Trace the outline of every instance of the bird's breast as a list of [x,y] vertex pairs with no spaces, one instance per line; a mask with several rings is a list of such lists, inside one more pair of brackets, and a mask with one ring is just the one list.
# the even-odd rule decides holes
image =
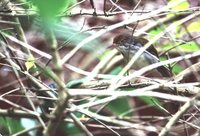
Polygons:
[[[134,63],[131,67],[133,69],[137,70],[150,65],[155,63],[159,62],[159,60],[150,54],[145,52],[141,54]],[[132,58],[133,58],[137,51],[133,51],[128,53],[126,52],[127,53],[122,53],[127,64]]]

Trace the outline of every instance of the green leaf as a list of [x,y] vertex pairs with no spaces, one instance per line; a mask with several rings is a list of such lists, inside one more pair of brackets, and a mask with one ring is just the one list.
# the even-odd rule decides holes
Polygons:
[[39,13],[43,19],[44,22],[45,20],[45,24],[50,24],[48,25],[54,24],[57,17],[58,16],[62,14],[73,2],[74,4],[74,0],[47,0],[49,1],[45,0],[28,0],[30,1],[36,6],[39,11]]
[[[4,131],[4,133],[8,133],[9,130],[9,134],[13,134],[23,130],[24,129],[19,120],[8,117],[1,117],[0,120],[1,128],[5,128],[3,129]],[[1,132],[0,130],[0,134],[3,134]]]
[[140,96],[139,99],[146,103],[150,106],[158,107],[157,106],[156,104],[155,106],[155,102],[160,105],[162,105],[159,100],[153,97],[147,96]]
[[111,75],[115,75],[119,74],[119,73],[122,69],[122,67],[115,67],[110,73]]
[[[126,112],[131,110],[131,107],[128,102],[128,99],[123,97],[124,98],[119,98],[109,103],[108,107],[116,114],[119,115],[126,113]],[[161,109],[156,106],[158,105],[155,105],[155,102],[160,105],[162,105],[158,99],[153,97],[147,96],[139,96],[138,98],[142,101],[149,105],[150,106],[152,106],[156,108]],[[122,87],[124,88],[120,88],[120,90],[132,91],[133,89],[133,87]],[[125,114],[129,116],[130,113],[127,113],[129,114]]]
[[71,136],[82,136],[83,135],[81,130],[76,127],[77,126],[72,123],[62,123],[61,122],[60,127],[65,134]]
[[178,74],[183,70],[180,65],[177,64],[173,66],[172,72],[175,73],[176,76]]
[[108,106],[112,111],[114,113],[118,115],[119,115],[130,110],[131,108],[128,102],[127,98],[119,98],[109,103]]
[[7,123],[12,134],[16,133],[17,132],[22,131],[24,129],[19,120],[18,120],[11,118],[7,117],[6,120],[7,118]]
[[3,135],[9,135],[10,134],[9,129],[7,125],[5,117],[0,117],[0,134]]
[[73,80],[68,82],[65,86],[67,88],[72,88],[77,86],[85,82],[85,81],[89,81],[88,80],[87,78],[83,78],[81,79]]

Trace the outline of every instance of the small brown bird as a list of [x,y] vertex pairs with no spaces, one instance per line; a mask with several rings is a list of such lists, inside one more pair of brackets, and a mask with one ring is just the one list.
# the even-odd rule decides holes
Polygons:
[[[125,60],[126,63],[128,63],[131,59],[137,52],[142,46],[143,48],[145,44],[148,43],[148,40],[144,39],[145,38],[135,37],[134,36],[127,34],[117,35],[113,40],[113,44],[112,46],[116,48],[123,56]],[[159,62],[160,62],[158,54],[156,50],[153,46],[151,46],[145,50],[135,62],[132,66],[131,68],[137,70],[149,65]],[[164,66],[161,66],[156,68],[157,70],[162,76],[167,77],[171,77],[171,73],[170,73],[168,68]]]

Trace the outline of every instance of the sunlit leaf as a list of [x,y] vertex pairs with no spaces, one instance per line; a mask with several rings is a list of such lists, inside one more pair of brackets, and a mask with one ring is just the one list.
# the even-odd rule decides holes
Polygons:
[[[188,1],[185,0],[185,1],[180,4],[176,5],[177,6],[172,7],[172,10],[184,10],[189,8],[189,4]],[[172,4],[178,1],[177,0],[171,0],[167,3],[170,5],[174,5]]]
[[200,22],[198,21],[194,21],[196,22],[193,22],[186,26],[186,29],[181,29],[180,27],[179,31],[177,28],[177,33],[178,31],[177,36],[178,37],[185,37],[183,36],[188,35],[188,30],[190,33],[194,32],[198,32],[196,33],[200,32]]
[[165,31],[165,30],[164,26],[159,26],[161,27],[156,27],[156,28],[148,32],[151,34],[148,35],[148,39],[151,39],[155,37],[155,35],[156,35],[164,31]]
[[[172,11],[175,10],[173,11],[180,10],[185,10],[189,8],[189,4],[187,0],[186,0],[180,4],[177,5],[172,7],[171,9]],[[179,15],[177,14],[184,14],[182,12],[178,13],[177,11],[176,13],[172,13],[167,15],[167,17]],[[168,5],[172,5],[178,1],[176,0],[170,0],[168,3]]]
[[25,65],[28,72],[31,68],[35,67],[35,61],[33,57],[29,57],[25,63]]
[[190,23],[187,27],[187,29],[191,32],[200,31],[200,22],[198,21],[197,21]]

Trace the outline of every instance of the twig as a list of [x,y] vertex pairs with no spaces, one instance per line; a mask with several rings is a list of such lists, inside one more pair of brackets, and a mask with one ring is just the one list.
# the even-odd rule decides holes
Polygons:
[[47,58],[48,59],[52,59],[52,56],[47,53],[46,53],[35,48],[28,44],[21,41],[16,38],[5,33],[1,31],[0,31],[2,35],[6,36],[5,37],[18,44],[25,47],[26,48],[27,48],[32,51],[42,56],[43,57]]
[[145,126],[138,124],[132,123],[127,121],[119,120],[109,117],[100,115],[97,114],[87,110],[81,109],[77,107],[77,111],[82,112],[80,113],[86,114],[86,115],[97,119],[100,120],[110,123],[117,124],[115,125],[125,126],[131,128],[133,128],[139,130],[151,131],[152,133],[152,131],[155,132],[157,131],[157,128],[152,126]]
[[14,118],[18,117],[25,118],[32,118],[36,119],[39,118],[37,117],[42,115],[38,115],[36,117],[36,115],[29,112],[27,112],[20,110],[16,110],[14,109],[10,110],[0,109],[0,115],[3,116],[14,117]]
[[89,131],[86,127],[87,126],[83,125],[73,113],[70,113],[69,115],[76,125],[77,126],[82,130],[84,131],[82,132],[84,132],[86,136],[92,136],[94,135],[90,132]]
[[[9,64],[11,65],[14,72],[17,80],[18,80],[18,82],[20,85],[22,89],[21,88],[22,92],[26,95],[25,96],[27,95],[27,91],[22,81],[21,81],[19,72],[16,70],[13,64],[14,63],[10,58],[10,56],[7,50],[6,49],[6,44],[2,42],[0,42],[2,46],[3,51],[4,51],[6,56],[8,59]],[[26,97],[28,101],[31,106],[31,107],[35,112],[36,110],[36,108],[34,104],[30,98],[28,97]],[[39,120],[43,127],[45,126],[43,120],[42,121],[41,117],[38,116],[38,120]]]
[[166,125],[161,131],[159,134],[159,136],[166,136],[172,128],[172,127],[184,113],[196,103],[196,97],[198,96],[194,97],[190,99],[180,108],[178,112],[174,115],[173,116]]
[[30,128],[24,130],[11,135],[12,136],[22,136],[20,135],[25,134],[29,132],[37,129],[42,128],[42,126],[41,125],[37,125],[31,128]]

